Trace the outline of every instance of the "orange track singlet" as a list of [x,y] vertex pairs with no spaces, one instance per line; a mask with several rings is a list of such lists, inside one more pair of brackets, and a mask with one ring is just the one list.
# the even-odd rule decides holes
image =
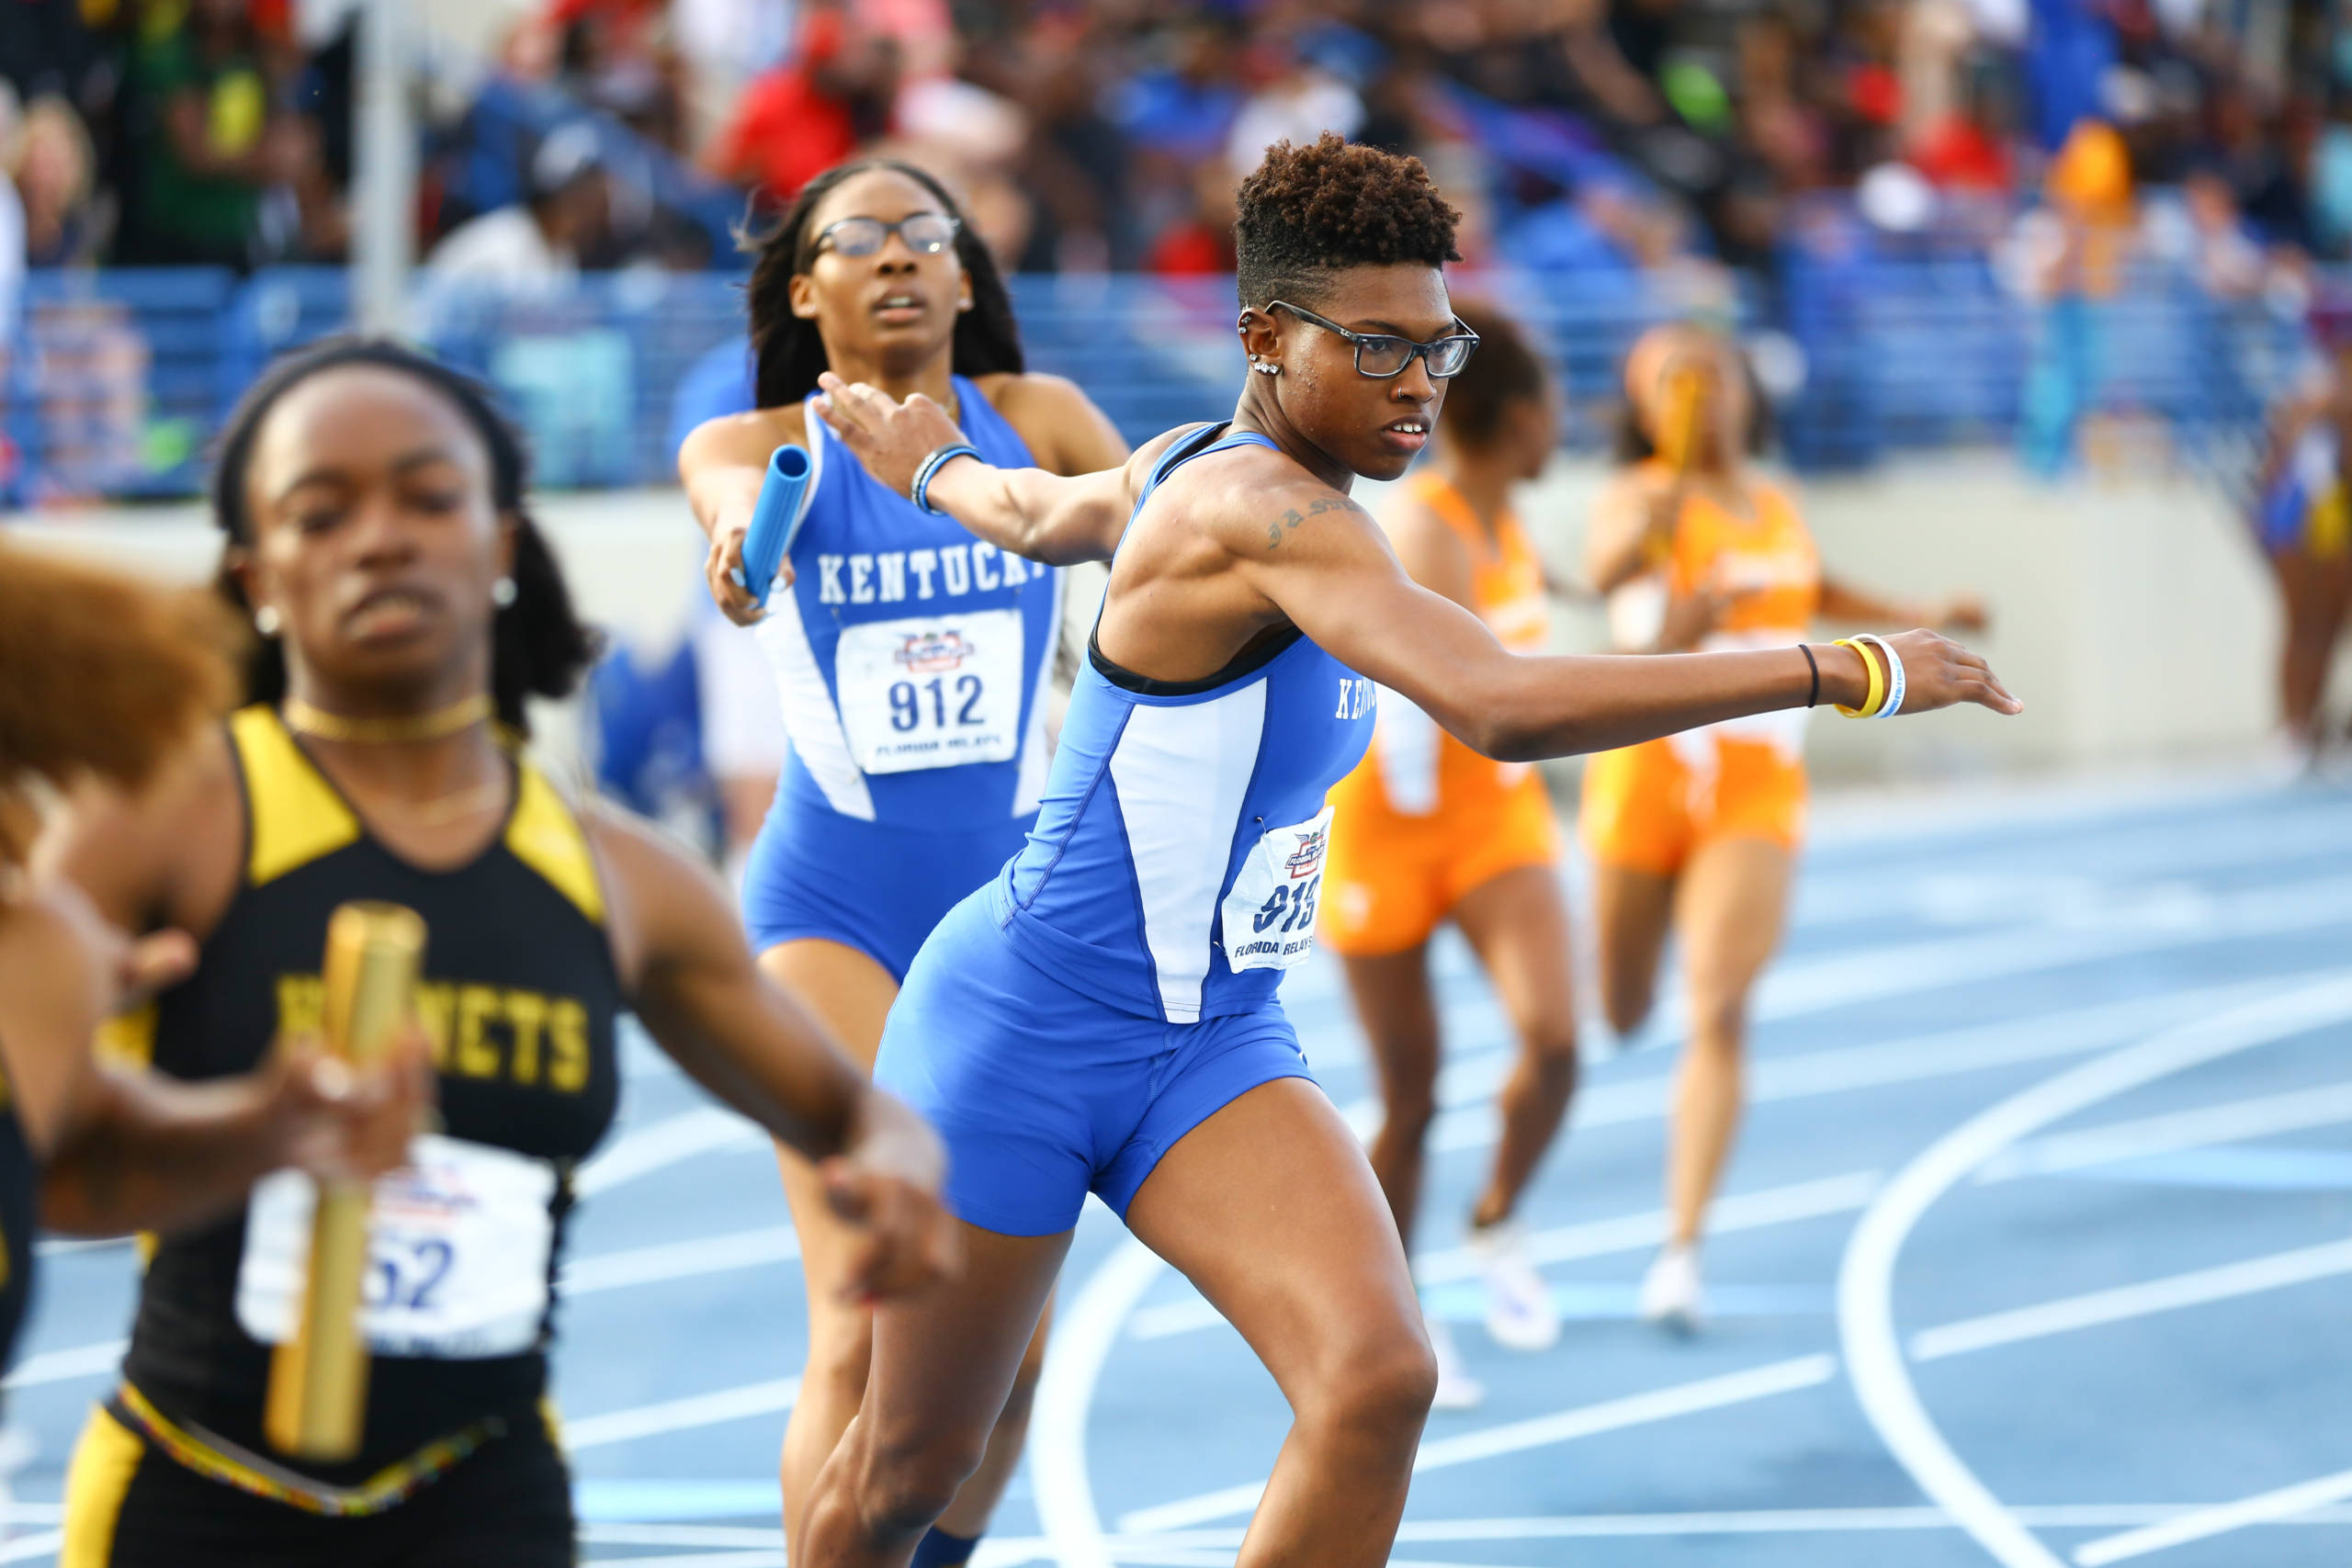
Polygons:
[[[1465,893],[1507,870],[1556,860],[1560,838],[1542,776],[1523,764],[1498,763],[1470,750],[1397,693],[1382,691],[1374,739],[1363,761],[1330,792],[1334,818],[1321,910],[1321,937],[1342,953],[1367,955],[1406,951],[1425,941]],[[1504,646],[1518,653],[1541,652],[1550,630],[1540,558],[1514,515],[1500,516],[1491,540],[1458,491],[1434,473],[1408,479],[1407,493],[1436,513],[1460,539],[1473,560],[1472,606]]]
[[[1732,836],[1759,836],[1792,849],[1802,837],[1807,795],[1801,744],[1808,711],[1801,708],[1728,721],[1592,757],[1585,773],[1580,827],[1594,861],[1668,875],[1676,874],[1700,842]],[[1751,487],[1754,514],[1744,519],[1706,497],[1692,496],[1677,521],[1664,571],[1669,591],[1679,596],[1708,589],[1735,594],[1724,624],[1699,645],[1710,651],[1788,646],[1804,639],[1818,608],[1822,578],[1815,545],[1794,506],[1778,489],[1758,482]]]

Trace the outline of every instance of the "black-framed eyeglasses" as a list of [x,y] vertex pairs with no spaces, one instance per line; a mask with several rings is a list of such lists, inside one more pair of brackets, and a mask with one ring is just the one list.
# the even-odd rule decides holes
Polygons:
[[862,258],[878,254],[891,234],[897,233],[909,250],[918,254],[930,255],[941,254],[952,246],[961,228],[958,220],[946,214],[927,211],[912,213],[894,222],[864,216],[846,217],[829,225],[817,236],[816,250],[830,248],[841,255]]
[[1481,340],[1456,317],[1456,333],[1428,342],[1417,342],[1398,335],[1356,333],[1309,310],[1275,299],[1267,308],[1282,310],[1349,341],[1354,347],[1354,367],[1358,374],[1374,378],[1392,378],[1403,373],[1416,356],[1423,357],[1431,378],[1446,379],[1461,374]]

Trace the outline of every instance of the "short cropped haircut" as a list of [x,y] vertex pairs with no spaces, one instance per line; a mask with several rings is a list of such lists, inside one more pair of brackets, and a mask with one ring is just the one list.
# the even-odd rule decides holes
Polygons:
[[1305,147],[1279,141],[1238,187],[1235,227],[1239,303],[1261,310],[1276,298],[1304,304],[1321,297],[1336,271],[1353,266],[1419,263],[1434,267],[1461,259],[1453,243],[1460,215],[1442,198],[1419,159],[1346,141],[1328,131]]

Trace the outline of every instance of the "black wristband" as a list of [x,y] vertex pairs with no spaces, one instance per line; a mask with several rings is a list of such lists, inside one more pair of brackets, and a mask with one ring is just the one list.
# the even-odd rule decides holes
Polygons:
[[1798,646],[1806,658],[1811,672],[1811,684],[1806,707],[1811,708],[1816,705],[1820,694],[1820,673],[1817,662],[1808,645],[1800,642]]

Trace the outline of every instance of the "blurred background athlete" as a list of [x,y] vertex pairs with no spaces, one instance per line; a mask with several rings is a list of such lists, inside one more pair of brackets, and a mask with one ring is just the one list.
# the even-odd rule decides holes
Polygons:
[[[1621,1037],[1639,1028],[1649,1013],[1668,929],[1681,941],[1688,1034],[1674,1091],[1667,1176],[1670,1232],[1642,1288],[1643,1315],[1687,1330],[1702,1312],[1698,1241],[1740,1117],[1748,992],[1780,942],[1808,796],[1801,748],[1809,710],[1803,706],[1724,721],[1592,757],[1586,769],[1580,826],[1594,865],[1594,913],[1603,1010]],[[1980,604],[1965,596],[1924,604],[1881,596],[1824,573],[1811,536],[1789,494],[1753,468],[1758,408],[1743,355],[1722,335],[1697,326],[1664,326],[1644,334],[1626,359],[1625,468],[1595,504],[1587,549],[1591,583],[1611,597],[1611,625],[1622,652],[1726,651],[1780,647],[1804,639],[1816,617],[1880,625],[1977,628],[1985,621]]]
[[[1335,815],[1319,920],[1324,936],[1343,957],[1351,993],[1381,1075],[1384,1117],[1369,1156],[1409,1252],[1419,1196],[1425,1138],[1435,1113],[1441,1037],[1427,944],[1449,919],[1470,943],[1518,1037],[1520,1053],[1499,1095],[1502,1130],[1489,1177],[1470,1214],[1469,1245],[1483,1265],[1488,1333],[1506,1348],[1539,1351],[1556,1341],[1560,1324],[1546,1284],[1526,1258],[1514,1207],[1560,1125],[1577,1084],[1577,1040],[1566,908],[1555,869],[1561,842],[1549,793],[1534,767],[1482,757],[1396,692],[1383,690],[1373,742],[1364,761],[1330,792]],[[1479,340],[1478,350],[1449,385],[1430,458],[1406,479],[1383,521],[1401,564],[1416,582],[1469,609],[1513,653],[1545,652],[1549,625],[1543,566],[1510,502],[1513,487],[1540,477],[1557,442],[1559,406],[1543,364],[1519,326],[1491,308],[1463,300],[1455,312]],[[1436,1406],[1465,1408],[1484,1397],[1442,1319],[1428,1324],[1439,1370]]]

